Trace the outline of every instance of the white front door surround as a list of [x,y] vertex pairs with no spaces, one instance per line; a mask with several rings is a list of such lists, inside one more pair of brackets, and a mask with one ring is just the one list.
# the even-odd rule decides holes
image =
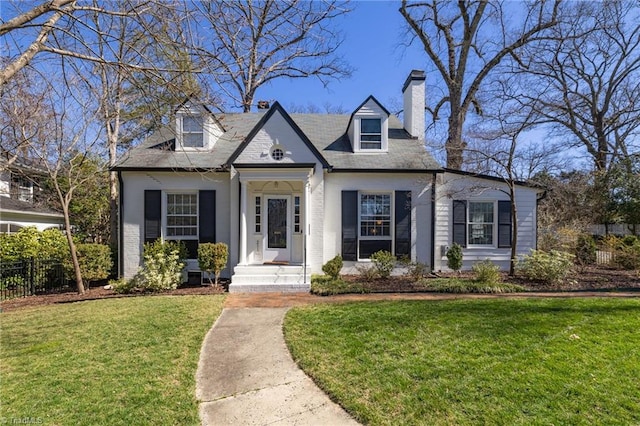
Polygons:
[[[314,168],[269,169],[261,168],[237,168],[240,187],[240,223],[239,254],[238,265],[259,264],[273,262],[289,262],[293,260],[308,264],[307,254],[311,243],[309,217],[311,198],[311,189],[310,180],[314,172]],[[259,245],[262,251],[259,258],[250,257],[249,253],[255,248],[255,228],[250,225],[255,214],[252,197],[258,197],[257,193],[253,192],[253,186],[263,186],[269,182],[280,183],[280,191],[260,193],[262,222],[259,236],[262,241]],[[298,182],[302,215],[298,219],[300,226],[294,244],[294,222],[293,205],[295,191],[286,191],[287,183]],[[292,251],[296,245],[295,253],[299,254],[300,259],[295,260]],[[271,217],[268,215],[271,206]]]
[[265,225],[263,228],[263,263],[280,262],[289,262],[291,259],[291,237],[292,233],[291,196],[287,195],[264,195],[264,203],[263,222]]

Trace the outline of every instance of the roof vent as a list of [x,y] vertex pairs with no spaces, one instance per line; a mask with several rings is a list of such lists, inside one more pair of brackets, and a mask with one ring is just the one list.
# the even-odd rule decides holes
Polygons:
[[270,108],[270,104],[269,101],[261,100],[259,102],[258,100],[257,106],[258,110],[266,110]]

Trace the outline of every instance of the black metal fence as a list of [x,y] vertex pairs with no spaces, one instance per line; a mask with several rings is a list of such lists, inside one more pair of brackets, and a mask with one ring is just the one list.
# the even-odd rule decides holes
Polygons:
[[40,294],[54,293],[67,289],[70,283],[65,276],[63,266],[61,262],[53,260],[33,259],[11,262],[0,262],[0,300]]

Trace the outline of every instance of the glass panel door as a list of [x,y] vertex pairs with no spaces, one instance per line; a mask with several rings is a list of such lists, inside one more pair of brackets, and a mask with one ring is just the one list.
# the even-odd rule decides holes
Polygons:
[[288,200],[285,198],[268,198],[268,248],[281,249],[287,249],[287,204]]

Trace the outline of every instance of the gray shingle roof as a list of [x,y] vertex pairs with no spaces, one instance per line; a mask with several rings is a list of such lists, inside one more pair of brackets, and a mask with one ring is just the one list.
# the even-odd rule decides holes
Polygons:
[[[346,133],[350,115],[310,114],[290,114],[291,119],[295,122],[333,169],[362,170],[442,170],[440,166],[426,150],[422,143],[408,134],[396,116],[390,114],[389,125],[388,153],[353,153],[349,139]],[[264,113],[233,113],[231,114],[216,114],[217,118],[226,131],[216,143],[212,150],[193,152],[175,151],[175,133],[170,126],[159,130],[138,147],[132,149],[121,158],[114,169],[120,170],[135,169],[222,169],[231,156],[264,115]]]
[[0,196],[0,211],[16,211],[24,213],[38,214],[42,214],[50,216],[56,216],[62,218],[64,214],[45,207],[33,204],[32,203],[8,197]]

